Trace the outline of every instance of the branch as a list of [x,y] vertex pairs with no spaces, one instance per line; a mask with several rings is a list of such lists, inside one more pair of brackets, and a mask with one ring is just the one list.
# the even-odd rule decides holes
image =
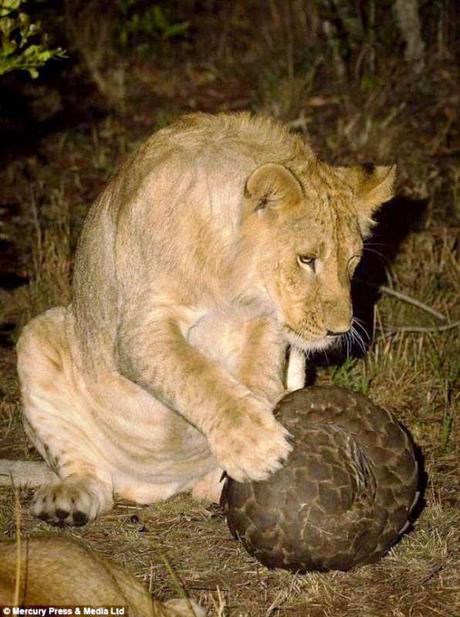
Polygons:
[[384,285],[379,286],[368,282],[361,279],[354,279],[358,282],[367,286],[379,289],[382,292],[399,299],[429,313],[437,318],[441,320],[446,321],[448,318],[443,314],[417,299],[410,296],[402,292],[393,289]]
[[393,326],[389,325],[384,327],[376,326],[382,332],[384,336],[390,336],[394,334],[403,332],[406,333],[420,333],[441,332],[450,330],[455,328],[460,327],[460,321],[456,321],[442,326],[433,327],[413,326]]
[[448,319],[446,316],[424,303],[402,292],[397,291],[389,287],[381,285],[380,290],[385,293],[415,306],[431,314],[439,319],[444,321]]

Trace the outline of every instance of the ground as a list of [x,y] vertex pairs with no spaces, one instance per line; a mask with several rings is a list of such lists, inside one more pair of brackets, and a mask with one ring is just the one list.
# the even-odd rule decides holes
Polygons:
[[28,319],[50,306],[68,302],[74,244],[89,205],[122,158],[153,130],[182,112],[197,108],[212,111],[246,108],[277,115],[310,139],[317,152],[330,162],[398,162],[398,196],[384,211],[357,278],[355,305],[373,339],[366,354],[317,360],[311,379],[319,383],[333,382],[361,391],[396,414],[412,434],[423,454],[427,480],[422,509],[411,531],[380,562],[349,573],[313,573],[302,576],[268,570],[252,559],[229,533],[220,508],[201,505],[185,495],[146,508],[118,502],[114,510],[81,530],[56,530],[32,518],[28,509],[31,492],[0,490],[0,535],[14,538],[19,524],[22,535],[56,533],[81,537],[95,549],[125,566],[162,598],[177,596],[178,586],[207,607],[212,617],[355,617],[423,617],[460,615],[460,549],[459,404],[460,169],[454,155],[458,153],[456,70],[451,60],[439,60],[416,78],[388,65],[374,89],[340,88],[311,74],[269,75],[255,82],[241,71],[235,76],[192,62],[174,69],[155,67],[156,97],[140,96],[138,100],[82,121],[68,121],[10,152],[0,170],[1,248],[6,258],[0,267],[0,458],[37,458],[22,431],[14,346],[19,330]]

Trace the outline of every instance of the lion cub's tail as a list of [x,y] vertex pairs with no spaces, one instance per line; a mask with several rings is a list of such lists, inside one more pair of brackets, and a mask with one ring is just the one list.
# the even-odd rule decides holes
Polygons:
[[128,572],[91,551],[87,546],[71,538],[49,535],[32,538],[22,538],[19,548],[14,542],[0,541],[0,605],[13,605],[16,593],[16,601],[21,607],[34,606],[121,606],[128,607],[130,617],[205,617],[206,611],[195,603],[187,599],[162,602],[153,599],[149,592]]
[[17,487],[36,487],[50,483],[58,477],[49,469],[45,462],[19,461],[0,459],[0,486],[11,486],[12,484]]

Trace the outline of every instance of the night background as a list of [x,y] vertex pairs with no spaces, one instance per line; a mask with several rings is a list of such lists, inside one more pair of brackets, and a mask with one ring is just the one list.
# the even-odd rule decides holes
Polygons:
[[[381,561],[349,573],[295,575],[264,569],[230,536],[220,509],[196,504],[187,494],[146,508],[124,503],[84,529],[57,531],[32,518],[28,508],[31,492],[20,490],[22,534],[61,533],[81,537],[91,546],[126,567],[163,600],[177,595],[178,585],[208,608],[210,617],[427,617],[460,615],[460,479],[459,474],[460,288],[459,41],[460,5],[454,0],[185,0],[151,2],[139,0],[0,0],[0,458],[38,458],[22,431],[14,345],[25,322],[51,306],[69,303],[73,252],[87,210],[121,162],[145,138],[183,113],[251,110],[276,117],[310,141],[320,158],[341,165],[364,163],[398,164],[397,197],[379,213],[379,224],[356,275],[354,294],[356,313],[363,321],[366,354],[361,349],[318,357],[309,379],[318,383],[334,383],[362,392],[394,413],[407,426],[423,452],[427,479],[423,506],[411,532]],[[14,491],[0,489],[0,534],[7,539],[16,536]]]

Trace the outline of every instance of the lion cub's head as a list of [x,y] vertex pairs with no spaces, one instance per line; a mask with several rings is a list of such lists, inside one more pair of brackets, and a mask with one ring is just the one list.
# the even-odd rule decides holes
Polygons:
[[392,197],[395,167],[377,167],[370,171],[360,168],[334,168],[315,160],[305,170],[296,173],[284,166],[276,163],[267,163],[254,170],[247,180],[245,188],[245,213],[243,223],[243,231],[248,243],[252,245],[259,291],[274,308],[290,342],[306,350],[327,348],[339,335],[349,332],[353,320],[350,290],[350,281],[362,254],[363,240],[372,226],[371,217],[379,205]]

